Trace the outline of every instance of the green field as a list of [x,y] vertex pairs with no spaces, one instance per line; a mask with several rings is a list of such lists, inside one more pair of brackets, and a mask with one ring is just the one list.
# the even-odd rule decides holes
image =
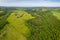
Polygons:
[[60,40],[60,8],[14,8],[10,7],[12,8],[0,8],[0,40]]

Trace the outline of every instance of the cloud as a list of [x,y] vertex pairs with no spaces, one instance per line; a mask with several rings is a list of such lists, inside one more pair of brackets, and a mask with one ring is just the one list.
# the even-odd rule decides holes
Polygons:
[[0,6],[9,6],[7,7],[11,6],[22,7],[60,7],[60,3],[53,2],[55,3],[51,2],[14,2],[12,3],[0,3]]
[[0,0],[0,3],[6,2],[8,0]]
[[52,1],[50,0],[0,0],[0,2],[17,2],[28,1],[32,2],[43,1]]
[[45,0],[37,1],[38,2],[34,1],[30,1],[26,2],[28,1],[23,1],[11,2],[11,0],[6,1],[8,0],[0,0],[0,6],[6,6],[11,7],[9,6],[18,7],[60,7],[60,3],[58,2],[52,2],[49,0],[50,1]]

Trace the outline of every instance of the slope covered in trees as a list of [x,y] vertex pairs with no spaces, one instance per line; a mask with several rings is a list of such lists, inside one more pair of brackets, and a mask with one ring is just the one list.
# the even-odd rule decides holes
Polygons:
[[60,8],[15,8],[17,9],[10,8],[6,8],[8,9],[4,8],[6,9],[0,9],[0,40],[60,40],[60,10],[59,12]]

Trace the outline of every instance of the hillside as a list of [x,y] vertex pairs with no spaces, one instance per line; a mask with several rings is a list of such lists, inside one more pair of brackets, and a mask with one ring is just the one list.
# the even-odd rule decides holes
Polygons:
[[60,14],[59,10],[60,10],[59,8],[20,8],[12,9],[14,8],[10,9],[8,7],[8,10],[4,9],[2,10],[1,8],[0,13],[0,40],[60,40]]

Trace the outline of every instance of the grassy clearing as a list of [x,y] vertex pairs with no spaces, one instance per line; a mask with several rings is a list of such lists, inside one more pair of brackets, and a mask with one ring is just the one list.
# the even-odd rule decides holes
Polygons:
[[60,13],[58,12],[53,11],[53,15],[57,17],[57,19],[59,19],[60,21]]
[[[9,28],[8,28],[8,34],[7,34],[8,39],[7,40],[14,40],[12,39],[13,37],[12,37],[13,34],[14,38],[16,38],[16,40],[28,40],[26,38],[30,36],[30,29],[28,28],[28,26],[25,25],[26,24],[25,22],[26,20],[33,19],[34,17],[31,16],[31,15],[25,12],[22,12],[22,11],[19,12],[18,10],[18,13],[13,13],[10,15],[10,17],[8,17],[7,21],[9,22],[9,26],[8,26]],[[21,17],[20,16],[23,14],[23,16]],[[20,35],[22,38],[20,38]],[[16,34],[16,33],[18,33]],[[24,14],[23,13],[24,13]],[[9,37],[8,36],[9,36]],[[25,36],[25,37],[24,36]],[[10,38],[10,39],[9,39]],[[14,39],[15,40],[15,39]]]

